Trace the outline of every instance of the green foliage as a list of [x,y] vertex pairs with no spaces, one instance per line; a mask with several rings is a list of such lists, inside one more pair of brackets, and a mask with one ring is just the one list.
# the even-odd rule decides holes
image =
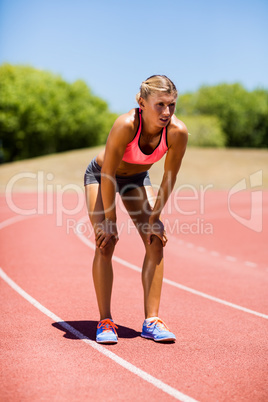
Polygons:
[[203,86],[194,94],[188,93],[181,96],[178,103],[178,114],[204,115],[217,116],[221,124],[222,129],[226,136],[227,140],[226,146],[241,147],[268,147],[268,91],[259,89],[249,92],[239,84],[222,84],[215,86]]
[[14,66],[5,64],[0,67],[0,133],[5,157],[5,161],[9,161],[73,149],[93,146],[104,143],[116,116],[109,112],[106,102],[93,95],[83,81],[77,81],[72,84],[67,83],[60,77],[45,71],[41,71],[28,66]]
[[226,143],[226,136],[222,130],[221,125],[219,120],[216,116],[200,115],[189,115],[181,117],[181,120],[185,123],[190,134],[189,137],[188,144],[193,146],[208,147],[224,147]]
[[[9,161],[73,149],[95,146],[104,143],[112,125],[117,116],[109,112],[106,102],[92,94],[87,85],[82,81],[77,81],[71,84],[64,81],[61,77],[45,71],[41,71],[29,66],[15,66],[4,63],[0,68],[0,161]],[[268,147],[268,91],[259,89],[249,92],[239,84],[222,84],[215,86],[204,86],[194,93],[187,93],[180,96],[177,106],[177,114],[186,124],[191,134],[189,138],[189,144],[199,146],[213,146]]]

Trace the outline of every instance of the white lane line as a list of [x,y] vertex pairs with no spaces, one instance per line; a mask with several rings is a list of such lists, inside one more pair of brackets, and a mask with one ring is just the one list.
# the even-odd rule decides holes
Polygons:
[[186,247],[189,248],[194,248],[194,245],[191,243],[186,243]]
[[[168,238],[169,240],[178,245],[185,246],[188,248],[197,250],[199,252],[208,252],[214,257],[221,257],[225,259],[225,260],[229,262],[233,262],[238,261],[238,258],[237,258],[233,256],[226,255],[222,255],[218,252],[214,250],[210,251],[203,247],[197,246],[196,247],[193,243],[189,243],[175,237],[169,234]],[[242,263],[248,267],[254,268],[258,268],[258,264],[253,262],[247,261],[241,261],[241,263]]]
[[[193,294],[207,299],[238,310],[260,317],[268,320],[268,315],[246,308],[224,300],[207,294],[188,287],[171,280],[163,278],[163,282],[175,287],[186,291]],[[141,268],[122,259],[116,256],[113,256],[113,260],[121,264],[122,265],[127,267],[138,272],[141,272]],[[95,244],[92,242],[81,233],[75,231],[76,234],[81,241],[93,250],[95,250]],[[78,224],[83,220],[83,218]]]
[[87,337],[83,334],[64,321],[59,317],[45,307],[41,304],[35,299],[26,292],[18,285],[0,268],[0,277],[14,290],[31,304],[44,314],[57,323],[66,330],[68,331],[91,347],[112,360],[132,373],[151,384],[157,388],[168,394],[178,400],[184,402],[197,402],[196,400],[186,395],[156,378],[144,371],[135,366],[99,344]]
[[203,247],[199,246],[197,247],[197,251],[202,252],[202,253],[206,251],[207,250]]
[[11,225],[15,223],[23,220],[32,218],[36,216],[37,215],[28,215],[30,216],[22,215],[16,215],[0,223],[0,230]]
[[246,265],[250,267],[255,268],[257,267],[257,264],[253,262],[247,261],[246,260],[245,265]]
[[227,255],[226,257],[225,255],[225,259],[230,262],[236,262],[237,260],[237,258],[232,256]]
[[211,251],[210,254],[215,257],[219,257],[221,255],[216,251]]

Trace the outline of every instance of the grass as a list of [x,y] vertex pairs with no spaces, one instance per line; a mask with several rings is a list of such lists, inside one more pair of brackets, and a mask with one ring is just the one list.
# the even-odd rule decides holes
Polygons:
[[[268,150],[264,149],[236,149],[214,148],[200,148],[188,147],[176,183],[176,187],[189,185],[194,186],[197,190],[202,186],[212,185],[211,189],[218,190],[228,190],[239,181],[246,178],[249,186],[249,176],[259,170],[263,170],[263,189],[268,189]],[[13,178],[13,183],[12,190],[18,192],[24,192],[37,191],[37,173],[43,181],[45,191],[48,184],[52,189],[61,188],[67,185],[77,185],[83,192],[83,180],[84,172],[89,162],[103,147],[97,147],[71,151],[63,153],[54,154],[0,165],[0,192],[5,192],[7,185],[11,188]],[[150,169],[150,174],[151,180],[154,185],[159,185],[162,177],[164,165],[164,158]],[[29,173],[34,175],[29,178]]]

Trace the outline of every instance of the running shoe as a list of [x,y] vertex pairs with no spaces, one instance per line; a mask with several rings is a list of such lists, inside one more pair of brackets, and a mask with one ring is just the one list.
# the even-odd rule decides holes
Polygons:
[[118,336],[116,330],[118,328],[114,323],[112,319],[104,319],[99,322],[97,328],[96,341],[99,343],[108,343],[106,344],[113,343],[117,343],[118,341]]
[[174,334],[170,331],[166,324],[160,319],[156,318],[151,321],[147,322],[146,320],[144,321],[141,336],[145,338],[151,339],[157,342],[166,341],[174,341],[175,343],[176,338]]

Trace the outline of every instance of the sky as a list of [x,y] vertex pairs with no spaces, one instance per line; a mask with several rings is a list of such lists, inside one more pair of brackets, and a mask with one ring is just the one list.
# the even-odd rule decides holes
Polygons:
[[0,64],[5,63],[28,65],[60,75],[69,83],[80,79],[84,80],[95,95],[99,96],[107,102],[111,111],[118,113],[123,113],[136,106],[135,96],[142,81],[154,74],[164,74],[171,78],[180,93],[196,91],[201,85],[216,85],[223,82],[229,83],[240,82],[246,89],[251,90],[259,87],[268,89],[268,0],[227,0],[223,1],[211,0],[101,0],[0,0]]

